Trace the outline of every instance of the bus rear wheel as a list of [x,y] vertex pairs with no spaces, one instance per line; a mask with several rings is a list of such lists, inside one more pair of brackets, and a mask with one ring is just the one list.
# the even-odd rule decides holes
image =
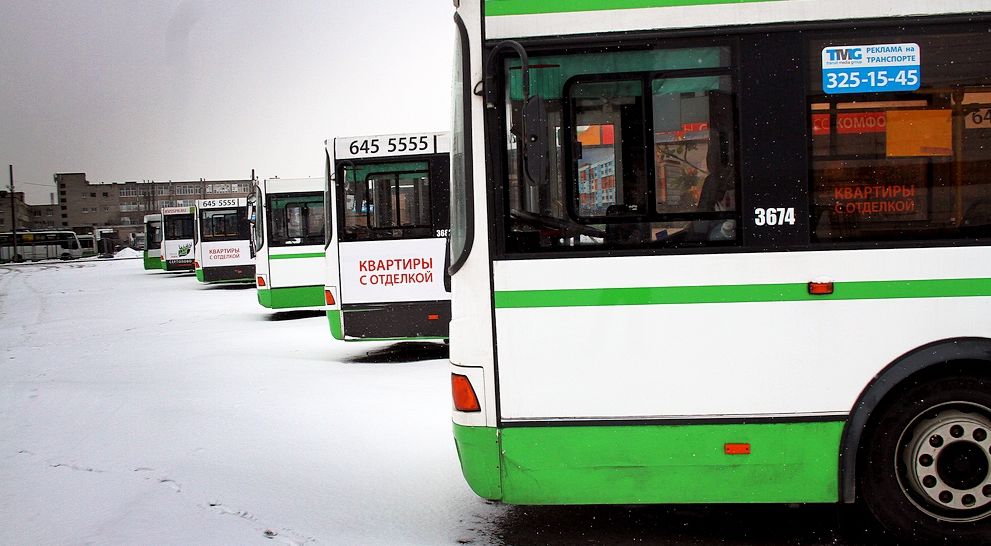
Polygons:
[[23,256],[19,254],[15,254],[11,260],[15,263],[21,263],[24,261]]
[[955,376],[910,385],[885,407],[873,423],[859,468],[858,481],[863,502],[879,523],[902,543],[927,544],[943,543],[964,544],[986,544],[991,534],[991,379],[979,376]]

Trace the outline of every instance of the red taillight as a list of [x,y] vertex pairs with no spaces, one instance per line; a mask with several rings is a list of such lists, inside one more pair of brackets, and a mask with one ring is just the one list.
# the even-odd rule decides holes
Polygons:
[[196,269],[200,269],[200,266],[198,262],[194,260],[193,265],[194,268]]
[[724,453],[727,455],[749,455],[751,452],[751,447],[749,443],[725,443],[724,446]]
[[811,295],[828,295],[833,293],[834,289],[833,282],[829,281],[830,282],[808,282],[808,293]]
[[427,318],[431,321],[438,320],[439,320],[440,317],[439,314],[428,314]]
[[266,284],[264,278],[260,276],[258,276],[257,279],[257,286],[262,287],[266,286]]
[[480,412],[480,405],[474,390],[467,376],[451,373],[452,391],[455,409],[464,412]]
[[325,301],[327,305],[333,305],[335,304],[335,300],[333,295],[331,291],[329,290],[325,290]]

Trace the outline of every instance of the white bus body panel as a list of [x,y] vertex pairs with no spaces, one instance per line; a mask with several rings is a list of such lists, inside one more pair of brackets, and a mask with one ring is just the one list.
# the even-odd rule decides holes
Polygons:
[[[268,282],[270,288],[281,288],[307,286],[320,286],[324,285],[323,268],[323,245],[306,245],[290,247],[268,247]],[[275,257],[280,255],[301,254],[308,254],[319,252],[320,256],[301,258],[281,259]]]
[[[483,140],[484,134],[484,100],[474,94],[470,99],[472,137],[473,143],[470,153],[469,166],[472,170],[474,196],[470,204],[475,221],[473,225],[474,233],[472,248],[465,262],[451,280],[452,319],[449,325],[450,347],[449,356],[453,372],[468,376],[480,399],[483,411],[476,413],[453,412],[454,423],[472,426],[496,426],[496,392],[494,374],[492,307],[491,293],[488,288],[490,280],[488,207],[485,186],[487,178]],[[481,35],[481,15],[479,2],[463,2],[457,12],[462,16],[468,35],[472,40]],[[476,42],[472,42],[469,49],[470,61],[470,83],[483,80],[482,47]],[[456,199],[457,186],[452,179],[452,208]]]
[[[846,415],[872,377],[895,358],[928,342],[966,336],[991,337],[991,297],[961,297],[814,301],[674,304],[496,309],[502,418],[506,420],[572,418],[606,419],[711,416]],[[615,258],[513,260],[495,263],[495,291],[518,290],[705,286],[792,283],[984,278],[990,277],[991,247],[761,253]]]

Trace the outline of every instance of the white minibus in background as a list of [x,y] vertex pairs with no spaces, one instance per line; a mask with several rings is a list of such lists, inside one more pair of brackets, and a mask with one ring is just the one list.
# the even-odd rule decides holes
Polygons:
[[249,213],[252,229],[252,242],[255,253],[255,275],[258,301],[263,307],[274,309],[324,307],[323,283],[324,235],[324,180],[320,178],[284,179],[271,178],[256,182],[248,199]]
[[482,497],[515,504],[789,503],[860,503],[901,543],[987,544],[991,536],[991,91],[991,2],[974,0],[666,1],[463,0],[457,3],[452,178],[450,361],[457,449],[466,481]]
[[161,268],[166,271],[193,271],[193,247],[195,207],[166,207],[161,210],[162,222],[162,233],[160,247]]
[[254,259],[251,244],[247,202],[247,198],[223,198],[196,200],[197,217],[194,240],[194,267],[197,280],[206,283],[233,282],[254,282],[255,276]]
[[49,259],[73,259],[82,257],[83,252],[77,236],[74,232],[66,230],[50,230],[48,231],[23,231],[0,233],[0,262],[12,262],[35,261]]
[[330,330],[334,338],[341,340],[402,340],[447,338],[450,315],[450,296],[444,285],[445,246],[449,225],[449,139],[447,133],[418,133],[410,134],[335,138],[327,150],[328,218],[326,256],[325,297]]

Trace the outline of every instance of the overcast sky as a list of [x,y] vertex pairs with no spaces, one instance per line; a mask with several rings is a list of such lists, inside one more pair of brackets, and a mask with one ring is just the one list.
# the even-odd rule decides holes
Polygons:
[[13,164],[16,189],[27,193],[28,203],[48,203],[55,172],[85,172],[90,182],[118,182],[130,180],[247,179],[254,168],[259,178],[323,176],[323,140],[336,136],[448,130],[453,33],[451,0],[2,0],[0,9],[0,186],[9,185],[7,164]]

